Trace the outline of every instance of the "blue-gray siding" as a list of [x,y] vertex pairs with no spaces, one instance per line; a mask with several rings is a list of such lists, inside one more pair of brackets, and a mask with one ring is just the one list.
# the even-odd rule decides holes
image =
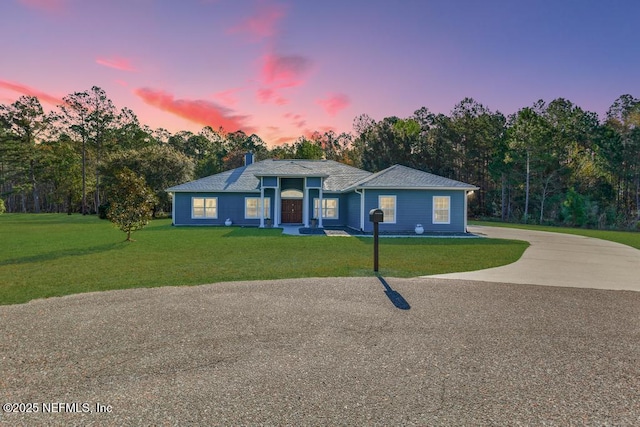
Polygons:
[[[426,232],[464,232],[466,213],[464,209],[466,192],[451,190],[377,190],[367,189],[365,193],[365,207],[364,232],[372,232],[372,224],[369,220],[368,213],[371,209],[377,208],[380,195],[396,196],[396,224],[381,223],[380,232],[403,232],[412,231],[416,224],[422,224]],[[175,193],[175,208],[174,225],[224,225],[225,219],[230,218],[234,225],[259,226],[260,219],[245,219],[245,197],[260,197],[260,193],[194,193]],[[324,192],[322,198],[339,198],[339,218],[334,220],[323,219],[324,226],[346,226],[360,230],[361,195],[354,192],[344,194]],[[192,197],[218,197],[218,217],[214,219],[192,219]],[[450,224],[433,224],[433,196],[449,196],[451,201],[450,208]],[[313,200],[318,197],[318,190],[310,188],[308,203],[309,218],[313,218]],[[270,217],[274,219],[275,197],[275,189],[267,188],[264,195],[271,199]],[[300,182],[292,180],[286,183],[295,188]]]
[[277,177],[263,177],[263,182],[265,187],[277,187],[278,183],[278,181]]
[[347,195],[347,207],[348,211],[347,216],[347,226],[356,230],[360,230],[361,226],[360,215],[361,199],[361,195],[357,193],[353,192]]
[[[379,227],[381,232],[406,231],[414,230],[416,224],[422,224],[425,230],[429,232],[464,232],[464,223],[466,215],[464,208],[464,203],[466,195],[466,191],[432,190],[365,190],[365,232],[372,232],[373,227],[368,217],[368,213],[371,209],[378,208],[379,196],[396,196],[396,224],[381,223]],[[433,196],[450,196],[450,224],[433,224]]]
[[[231,219],[234,225],[259,226],[260,219],[245,219],[245,197],[260,197],[260,193],[174,193],[175,203],[175,210],[173,222],[176,225],[224,225],[226,218]],[[192,218],[192,197],[217,197],[218,214],[217,218]],[[271,197],[271,204],[270,217],[273,218],[273,212],[275,200],[273,189],[265,189],[265,198]]]
[[308,177],[307,180],[307,185],[308,187],[319,188],[321,184],[321,178],[317,177]]

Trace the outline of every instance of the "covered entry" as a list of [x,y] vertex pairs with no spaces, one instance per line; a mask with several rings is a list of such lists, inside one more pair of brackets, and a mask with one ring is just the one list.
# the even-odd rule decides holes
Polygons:
[[304,180],[301,178],[283,178],[281,181],[282,188],[281,193],[281,222],[285,224],[298,224],[303,223]]
[[[313,204],[317,198],[319,204],[322,205],[323,195],[323,183],[327,175],[323,173],[319,173],[308,166],[302,166],[291,160],[274,161],[280,166],[275,173],[267,174],[255,174],[260,180],[260,198],[265,198],[265,190],[273,189],[275,200],[273,207],[273,224],[276,226],[280,224],[299,224],[305,227],[309,227],[311,216],[315,214]],[[322,215],[317,220],[317,226],[322,229]],[[260,227],[264,227],[265,218],[260,218]]]

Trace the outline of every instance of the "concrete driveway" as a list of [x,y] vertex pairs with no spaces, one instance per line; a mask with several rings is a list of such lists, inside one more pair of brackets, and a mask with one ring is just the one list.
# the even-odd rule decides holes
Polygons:
[[580,236],[559,233],[484,226],[469,226],[470,232],[492,238],[522,240],[530,242],[530,246],[518,261],[509,265],[495,268],[470,272],[436,275],[427,277],[437,278],[471,280],[477,281],[585,288],[640,291],[640,251],[625,245],[603,240]]

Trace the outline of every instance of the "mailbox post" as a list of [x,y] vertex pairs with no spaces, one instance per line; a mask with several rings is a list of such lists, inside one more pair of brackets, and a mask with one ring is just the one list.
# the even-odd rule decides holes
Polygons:
[[374,272],[378,272],[378,252],[379,247],[378,243],[379,239],[379,223],[384,222],[384,212],[380,209],[372,209],[369,213],[369,220],[373,223],[374,241]]

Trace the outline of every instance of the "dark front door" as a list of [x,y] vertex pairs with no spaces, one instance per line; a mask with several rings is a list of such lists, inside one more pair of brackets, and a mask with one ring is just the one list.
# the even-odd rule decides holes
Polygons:
[[302,223],[302,199],[282,199],[282,223]]

